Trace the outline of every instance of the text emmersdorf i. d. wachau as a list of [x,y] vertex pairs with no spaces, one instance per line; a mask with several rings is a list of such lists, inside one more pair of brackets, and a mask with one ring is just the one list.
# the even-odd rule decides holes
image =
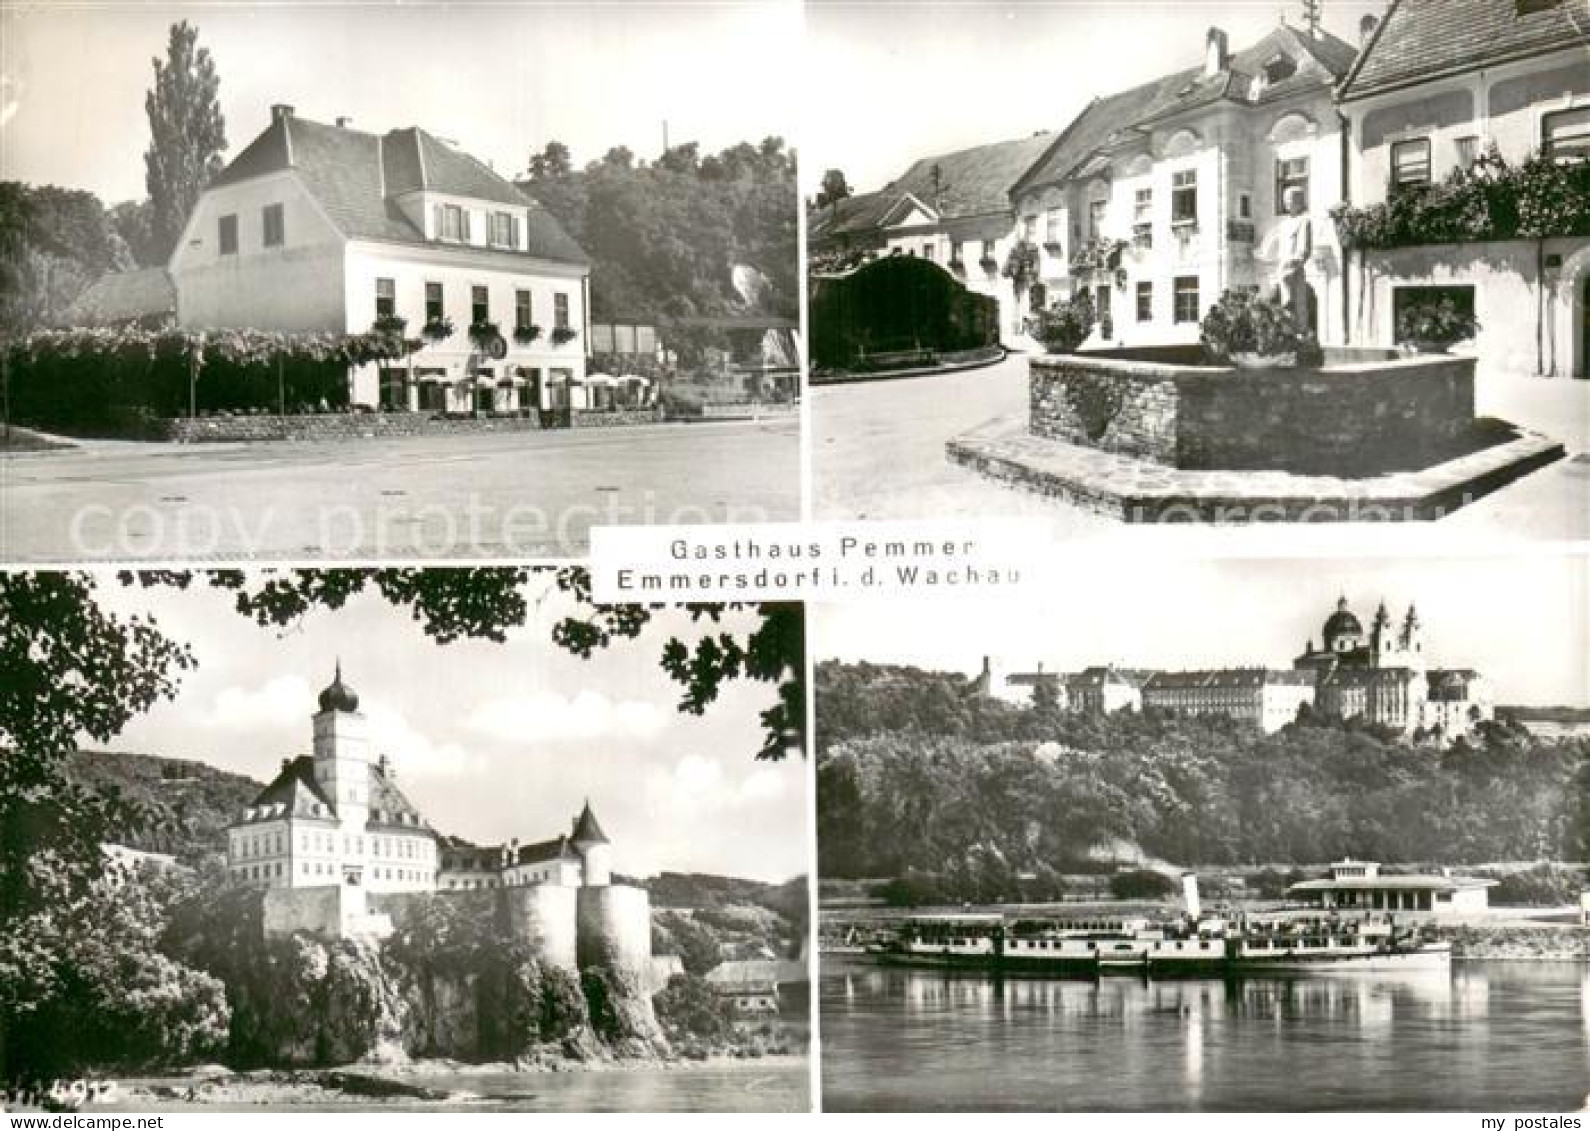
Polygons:
[[618,588],[627,592],[745,590],[784,587],[830,589],[882,587],[993,587],[1018,584],[1021,570],[979,562],[980,544],[973,538],[872,539],[848,535],[832,541],[783,542],[742,539],[697,542],[680,538],[669,544],[669,557],[681,566],[676,570],[620,569],[617,574]]

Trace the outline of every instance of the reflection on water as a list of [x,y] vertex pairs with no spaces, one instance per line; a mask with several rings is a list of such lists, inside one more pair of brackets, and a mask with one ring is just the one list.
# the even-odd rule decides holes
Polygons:
[[1449,972],[1149,982],[1127,977],[1090,981],[991,977],[840,962],[825,961],[822,988],[824,1107],[830,1110],[1118,1110],[1151,1109],[1257,1110],[1465,1110],[1578,1109],[1590,1088],[1590,968],[1573,964],[1459,963]]

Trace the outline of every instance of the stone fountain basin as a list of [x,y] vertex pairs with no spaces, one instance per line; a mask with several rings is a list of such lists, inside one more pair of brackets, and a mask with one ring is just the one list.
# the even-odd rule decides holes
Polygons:
[[1036,357],[1029,362],[1029,429],[1032,435],[1183,470],[1270,470],[1354,478],[1414,470],[1481,450],[1498,442],[1498,429],[1474,421],[1475,358],[1438,354],[1406,356],[1387,349],[1329,349],[1319,367],[1250,369],[1202,364],[1198,346],[1125,349]]

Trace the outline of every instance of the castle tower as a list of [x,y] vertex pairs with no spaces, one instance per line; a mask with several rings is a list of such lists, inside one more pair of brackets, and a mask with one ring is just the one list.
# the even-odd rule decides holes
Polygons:
[[370,769],[367,720],[359,711],[359,699],[354,690],[342,681],[339,661],[333,682],[319,694],[320,711],[313,716],[314,770],[316,782],[336,807],[341,831],[350,836],[364,833],[368,816]]
[[591,887],[611,885],[611,844],[597,821],[588,800],[575,822],[571,836],[571,842],[584,861],[584,886]]

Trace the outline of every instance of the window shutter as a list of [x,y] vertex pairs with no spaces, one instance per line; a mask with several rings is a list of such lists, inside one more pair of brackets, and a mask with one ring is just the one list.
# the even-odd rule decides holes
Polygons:
[[460,224],[461,226],[460,237],[464,242],[469,242],[471,238],[470,231],[470,219],[471,215],[470,211],[462,208]]
[[516,249],[521,248],[520,233],[520,220],[518,216],[510,216],[510,237],[512,246]]

